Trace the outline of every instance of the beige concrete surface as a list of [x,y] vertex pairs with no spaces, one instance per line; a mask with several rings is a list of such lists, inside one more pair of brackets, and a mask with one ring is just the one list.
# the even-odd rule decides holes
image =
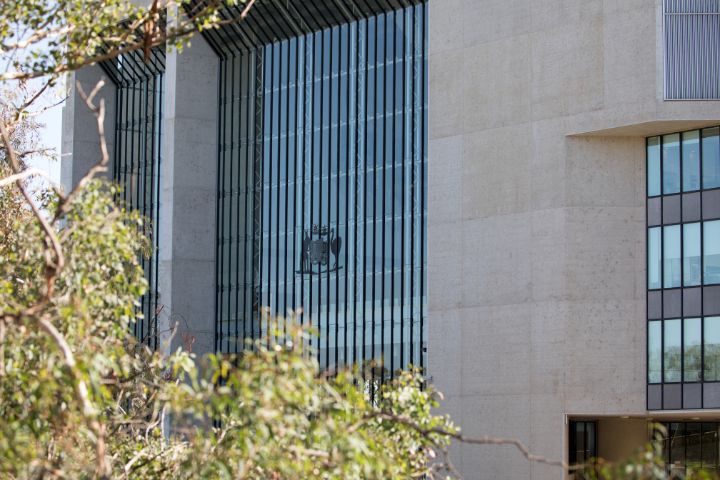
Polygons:
[[[663,102],[660,0],[432,0],[429,4],[428,329],[429,372],[437,388],[446,393],[445,407],[467,435],[503,435],[525,441],[533,452],[554,459],[567,458],[566,414],[620,415],[645,411],[645,204],[644,136],[720,122],[720,102]],[[457,446],[451,452],[458,467],[469,479],[559,479],[565,474],[561,469],[529,463],[511,447]]]

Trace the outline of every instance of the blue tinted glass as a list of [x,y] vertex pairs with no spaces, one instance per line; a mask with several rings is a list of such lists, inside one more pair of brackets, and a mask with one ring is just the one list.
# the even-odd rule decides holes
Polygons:
[[699,131],[693,131],[682,133],[682,165],[683,191],[691,191],[700,189],[700,158]]
[[661,194],[661,182],[660,149],[660,137],[652,137],[647,139],[647,186],[648,196],[655,196]]
[[702,130],[702,153],[703,175],[703,188],[715,188],[720,187],[720,127],[715,127]]
[[663,353],[664,367],[664,382],[681,382],[681,320],[666,320],[664,323],[664,349]]
[[383,357],[388,371],[421,360],[425,247],[426,183],[425,47],[425,5],[405,9],[263,47],[257,76],[255,57],[242,55],[222,59],[221,100],[234,106],[221,112],[219,211],[218,328],[225,337],[242,318],[243,335],[258,336],[259,312],[283,313],[289,308],[303,306],[303,320],[319,330],[321,338],[313,344],[322,367]]
[[662,360],[662,321],[655,321],[648,324],[648,383],[660,383],[662,380],[661,364]]
[[720,283],[720,221],[704,222],[703,258],[704,266],[704,284],[716,284]]
[[664,280],[663,284],[664,288],[680,287],[681,283],[681,266],[680,243],[680,226],[678,225],[664,227],[663,232],[663,256]]
[[679,193],[680,189],[680,159],[679,134],[674,134],[670,135],[666,135],[662,137],[662,150],[663,158],[662,162],[663,170],[663,194]]
[[687,382],[695,382],[701,380],[701,318],[691,318],[683,320],[683,380]]
[[647,281],[648,289],[658,289],[662,287],[662,252],[661,248],[662,244],[662,227],[655,227],[648,230],[648,245],[647,247],[648,263],[647,271],[648,275]]
[[683,224],[683,286],[696,286],[701,284],[701,276],[702,272],[701,259],[701,246],[700,223]]
[[703,377],[704,381],[716,381],[720,380],[720,317],[706,317],[704,320],[704,373]]

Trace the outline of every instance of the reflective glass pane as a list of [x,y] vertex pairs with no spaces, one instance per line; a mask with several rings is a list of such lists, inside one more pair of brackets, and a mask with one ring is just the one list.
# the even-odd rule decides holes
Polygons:
[[692,191],[700,189],[700,162],[699,139],[699,131],[693,131],[682,133],[682,167],[683,191]]
[[648,196],[655,196],[661,194],[661,179],[660,156],[660,137],[652,137],[647,139],[647,186]]
[[663,228],[663,254],[664,280],[663,284],[664,288],[680,287],[681,283],[681,267],[680,244],[680,225],[674,225]]
[[662,163],[663,169],[663,194],[670,194],[680,192],[680,161],[679,134],[663,135],[663,159]]
[[657,289],[661,288],[662,257],[661,248],[661,227],[657,227],[648,229],[648,289]]
[[686,450],[686,456],[685,467],[696,471],[700,469],[702,464],[701,451],[701,424],[697,422],[688,422],[685,426]]
[[683,286],[696,286],[701,284],[701,246],[700,223],[684,224],[683,227]]
[[704,320],[704,370],[703,381],[716,381],[720,380],[720,317],[706,317]]
[[704,223],[703,255],[704,259],[704,284],[716,284],[720,283],[720,220]]
[[708,469],[713,469],[717,468],[718,446],[718,423],[702,423],[702,467]]
[[683,379],[687,382],[701,381],[701,318],[684,319],[683,342],[684,346],[683,350],[684,360],[684,372]]
[[661,364],[662,360],[662,322],[658,321],[648,323],[648,383],[660,383],[662,380]]
[[670,424],[670,426],[668,430],[670,447],[669,457],[670,468],[672,475],[679,475],[684,474],[685,456],[685,432],[684,423],[675,422]]
[[703,175],[703,189],[720,187],[720,127],[716,127],[702,130],[702,153]]
[[664,322],[664,382],[681,382],[681,320],[668,320]]

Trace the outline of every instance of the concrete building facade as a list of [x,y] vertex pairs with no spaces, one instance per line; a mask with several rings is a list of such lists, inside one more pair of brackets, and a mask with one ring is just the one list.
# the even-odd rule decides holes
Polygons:
[[[143,334],[160,335],[173,323],[196,338],[196,352],[235,351],[240,339],[260,335],[265,306],[274,314],[302,306],[308,322],[319,328],[318,361],[327,369],[381,359],[369,374],[380,380],[412,363],[425,367],[429,379],[444,395],[443,409],[469,434],[519,438],[535,454],[575,462],[594,455],[619,461],[648,441],[650,422],[664,422],[683,455],[668,449],[667,460],[677,470],[688,464],[718,468],[720,403],[715,401],[714,318],[720,314],[715,283],[714,230],[720,204],[711,175],[720,121],[720,4],[711,1],[629,0],[531,0],[329,1],[260,3],[246,22],[194,39],[189,50],[163,53],[157,71],[142,65],[124,81],[116,65],[88,68],[74,75],[84,85],[109,76],[114,79],[104,91],[115,158],[113,176],[154,216],[156,296],[148,299]],[[562,469],[528,461],[513,448],[453,445],[452,460],[466,478],[564,478]],[[95,155],[81,103],[72,93],[65,108],[63,182],[71,186]],[[150,188],[132,187],[151,172]]]

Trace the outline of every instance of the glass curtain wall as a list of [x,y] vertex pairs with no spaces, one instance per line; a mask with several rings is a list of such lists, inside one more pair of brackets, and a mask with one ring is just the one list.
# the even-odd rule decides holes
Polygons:
[[165,68],[165,50],[156,48],[151,50],[150,58],[145,59],[142,51],[123,55],[112,61],[100,64],[116,85],[115,110],[115,138],[112,167],[113,180],[121,187],[117,200],[121,204],[142,214],[145,219],[142,232],[150,238],[151,252],[140,257],[148,285],[147,293],[141,297],[135,322],[131,327],[136,337],[153,348],[157,348],[158,280],[158,242],[160,167],[162,152],[163,79]]
[[647,138],[647,233],[648,401],[648,409],[720,408],[720,175],[720,127],[704,129]]
[[322,368],[329,369],[376,360],[380,365],[369,373],[379,380],[408,365],[424,366],[426,294],[427,140],[427,5],[419,4],[222,57],[220,69],[220,133],[219,144],[216,348],[223,352],[240,352],[245,338],[257,338],[267,334],[267,318],[295,311],[301,323],[312,326],[319,334],[312,344]]

